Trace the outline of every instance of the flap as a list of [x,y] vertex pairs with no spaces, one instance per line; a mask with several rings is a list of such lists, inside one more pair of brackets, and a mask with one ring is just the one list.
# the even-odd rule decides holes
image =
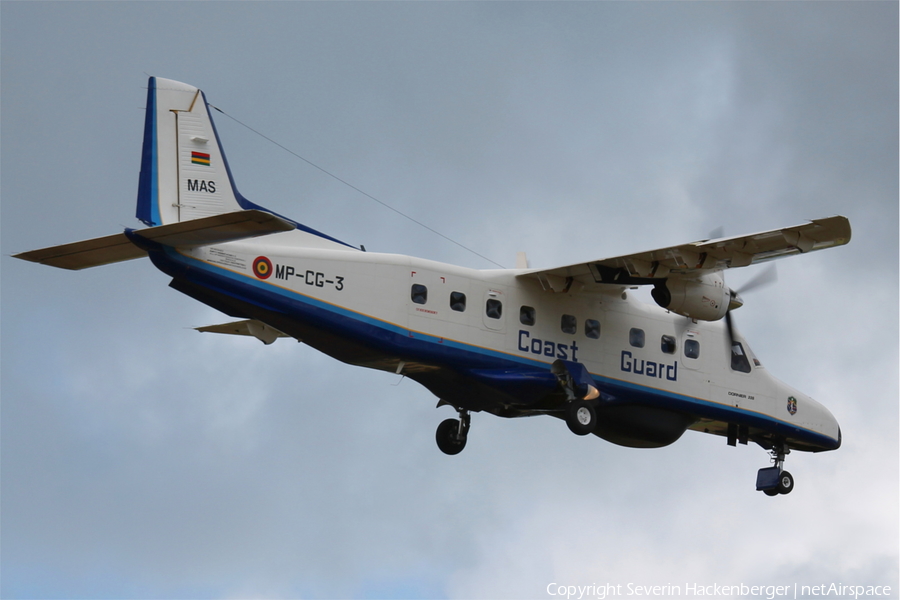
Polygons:
[[519,277],[533,277],[540,280],[545,289],[555,291],[567,291],[575,280],[589,287],[600,285],[633,285],[652,284],[671,276],[697,276],[724,269],[746,266],[782,257],[844,245],[850,241],[851,231],[848,219],[842,215],[812,221],[806,224],[741,236],[701,241],[650,251],[550,269],[526,271]]

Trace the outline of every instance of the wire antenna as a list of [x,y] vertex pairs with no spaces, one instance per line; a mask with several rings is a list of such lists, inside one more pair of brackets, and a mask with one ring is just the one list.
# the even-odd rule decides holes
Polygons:
[[445,235],[364,191],[295,152],[269,137],[239,120],[210,103],[209,106],[230,119],[316,169],[388,209],[463,249],[501,268],[505,268],[504,266]]

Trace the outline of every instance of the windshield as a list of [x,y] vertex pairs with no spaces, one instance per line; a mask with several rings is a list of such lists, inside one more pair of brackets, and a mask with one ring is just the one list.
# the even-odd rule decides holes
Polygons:
[[741,342],[733,341],[732,343],[731,368],[736,371],[747,373],[751,372],[750,360],[745,352]]

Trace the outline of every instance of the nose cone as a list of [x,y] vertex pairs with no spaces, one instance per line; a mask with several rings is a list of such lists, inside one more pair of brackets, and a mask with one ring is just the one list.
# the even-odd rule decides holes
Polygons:
[[783,403],[779,409],[782,413],[784,421],[797,427],[792,435],[794,447],[814,452],[836,450],[842,445],[842,435],[838,421],[826,407],[809,396],[793,388],[785,385],[778,391],[786,401],[786,407]]
[[830,429],[832,432],[836,429],[836,440],[831,449],[839,449],[842,443],[842,435],[840,426],[835,418],[828,409],[822,406],[822,410],[825,414],[829,426],[826,430]]
[[813,414],[807,415],[808,425],[812,429],[820,432],[829,439],[820,445],[826,450],[835,450],[841,447],[842,437],[841,429],[836,419],[826,407],[812,399],[808,398],[807,404],[812,410],[809,411]]

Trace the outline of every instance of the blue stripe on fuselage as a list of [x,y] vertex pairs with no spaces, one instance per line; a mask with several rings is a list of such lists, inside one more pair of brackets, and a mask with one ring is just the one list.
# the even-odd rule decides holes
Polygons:
[[[156,265],[169,275],[186,279],[228,296],[327,330],[372,348],[387,357],[414,358],[419,362],[430,363],[456,370],[517,368],[522,365],[549,369],[549,363],[420,332],[308,296],[295,291],[181,254],[170,248],[165,248],[162,256],[153,257]],[[649,405],[725,422],[733,422],[766,429],[826,449],[837,448],[838,441],[830,437],[754,411],[591,373],[599,389],[608,395],[625,401]]]
[[737,407],[691,396],[687,396],[668,391],[592,374],[593,379],[598,382],[598,388],[614,397],[618,394],[637,403],[683,412],[700,417],[728,423],[735,423],[764,429],[776,434],[791,438],[826,449],[836,449],[840,444],[839,440],[803,427],[745,408]]
[[414,357],[419,362],[431,362],[457,369],[482,368],[500,368],[525,364],[547,366],[542,363],[484,348],[420,332],[321,300],[307,295],[184,255],[170,248],[163,248],[161,252],[151,253],[155,265],[171,276],[204,286],[214,291],[261,308],[286,315],[301,322],[332,331],[381,352],[387,357]]

